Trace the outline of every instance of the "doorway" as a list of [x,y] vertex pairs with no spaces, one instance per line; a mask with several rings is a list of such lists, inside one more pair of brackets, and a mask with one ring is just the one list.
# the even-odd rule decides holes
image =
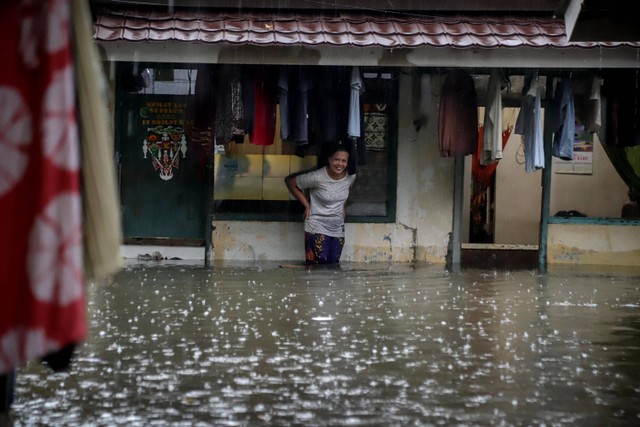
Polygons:
[[[521,136],[512,132],[519,108],[503,108],[503,119],[505,134],[502,159],[491,167],[484,168],[482,172],[474,171],[472,156],[466,156],[465,165],[463,219],[461,241],[461,262],[463,266],[523,268],[535,268],[538,264],[540,209],[542,197],[542,171],[526,173],[524,165],[524,150]],[[484,108],[480,108],[479,118],[483,118]]]

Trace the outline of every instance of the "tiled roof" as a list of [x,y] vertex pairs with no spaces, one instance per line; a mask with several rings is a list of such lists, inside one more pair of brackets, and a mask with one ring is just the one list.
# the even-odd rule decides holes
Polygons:
[[227,12],[177,11],[171,12],[106,10],[97,14],[94,37],[101,42],[117,41],[192,42],[230,44],[246,44],[264,46],[318,45],[364,47],[401,48],[434,47],[479,48],[518,47],[598,47],[638,46],[638,43],[571,43],[567,41],[563,20],[550,18],[455,16],[369,15],[358,13],[275,13],[257,12],[241,13]]

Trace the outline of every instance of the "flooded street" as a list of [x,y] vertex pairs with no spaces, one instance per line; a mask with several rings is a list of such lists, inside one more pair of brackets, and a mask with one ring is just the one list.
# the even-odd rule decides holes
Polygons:
[[283,269],[276,264],[226,266],[210,268],[166,262],[130,264],[110,283],[90,283],[88,290],[89,339],[79,347],[70,372],[57,374],[36,362],[18,371],[13,411],[15,426],[246,426],[261,425],[344,426],[482,425],[570,425],[591,426],[640,424],[640,270],[564,269],[547,272],[474,270],[450,273],[441,266],[377,265],[344,265],[338,270]]

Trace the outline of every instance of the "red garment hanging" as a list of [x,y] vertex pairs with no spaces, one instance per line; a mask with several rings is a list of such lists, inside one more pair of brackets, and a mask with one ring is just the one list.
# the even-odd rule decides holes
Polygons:
[[2,2],[0,9],[0,25],[3,29],[2,48],[4,63],[0,70],[0,239],[0,284],[2,291],[0,302],[0,374],[4,374],[26,362],[45,356],[84,339],[87,332],[85,310],[82,250],[83,246],[80,186],[80,155],[77,130],[70,21],[68,0],[26,1]]
[[274,144],[276,121],[276,89],[275,80],[271,74],[271,71],[264,70],[256,74],[254,82],[254,116],[253,131],[250,137],[250,142],[255,145],[266,146]]
[[[483,126],[478,127],[478,141],[477,148],[472,158],[472,174],[474,181],[478,183],[477,191],[483,191],[488,188],[491,182],[491,179],[497,168],[498,162],[493,163],[485,166],[481,165],[480,160],[483,148]],[[511,129],[503,130],[502,135],[502,145],[503,151],[511,133]]]
[[477,97],[473,79],[465,70],[455,70],[448,74],[442,86],[439,104],[438,123],[438,137],[441,157],[450,157],[465,156],[473,153],[476,146],[478,134],[477,129],[478,118],[477,107]]

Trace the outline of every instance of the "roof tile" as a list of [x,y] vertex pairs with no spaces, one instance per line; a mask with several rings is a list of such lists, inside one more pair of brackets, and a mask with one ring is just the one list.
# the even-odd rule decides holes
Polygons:
[[[272,42],[273,36],[271,36],[271,40],[265,39],[264,37],[260,37],[260,35],[256,35],[254,40],[248,32],[240,31],[224,31],[224,40],[229,43],[234,44],[243,44],[248,43],[254,41],[259,44],[267,43]],[[262,40],[262,43],[259,42]]]
[[343,34],[348,31],[348,27],[346,22],[334,19],[329,19],[325,20],[318,21],[322,24],[323,31],[328,34]]
[[[326,44],[327,40],[325,34],[322,32],[318,32],[316,33],[308,33],[303,34],[304,38],[305,44],[311,45],[315,45]],[[300,44],[302,44],[302,40],[300,40]]]
[[112,28],[105,26],[101,26],[96,28],[96,33],[95,31],[94,37],[99,40],[120,40],[124,39],[124,29],[121,27]]
[[333,14],[326,13],[256,12],[246,13],[179,10],[171,12],[157,10],[151,11],[106,9],[98,12],[94,26],[94,38],[100,42],[121,41],[165,41],[241,44],[268,45],[322,45],[364,47],[376,46],[386,48],[414,48],[424,46],[466,48],[533,47],[614,47],[625,45],[640,46],[640,43],[568,43],[562,19],[520,18],[497,16],[444,16],[368,15],[360,12]]
[[[424,34],[420,36],[424,41],[424,44],[430,46],[445,46],[450,45],[451,41],[447,35],[443,33],[439,34]],[[420,45],[415,45],[418,46]]]
[[427,35],[418,34],[414,35],[407,35],[403,37],[401,42],[396,35],[396,47],[410,47],[408,48],[423,46],[428,45],[435,46],[439,46],[439,41],[434,42],[434,41],[429,42],[429,40],[435,37],[437,39],[443,36],[433,36]]
[[212,31],[210,32],[200,32],[196,33],[198,36],[198,40],[202,42],[209,43],[220,43],[226,41],[226,39],[224,31]]
[[145,29],[149,28],[151,23],[155,26],[156,22],[146,19],[134,17],[127,17],[124,22],[124,27],[127,29],[136,30],[141,29]]
[[522,46],[524,43],[522,39],[517,35],[514,34],[510,35],[503,35],[498,38],[498,45],[501,47],[515,47]]
[[[389,35],[395,35],[398,31],[396,27],[393,22],[386,22],[374,21],[370,23],[371,29],[373,34],[382,35],[380,36]],[[412,30],[416,25],[411,25]]]
[[[221,31],[225,28],[224,20],[220,19],[201,19],[203,20],[198,20],[198,24],[199,30],[205,32],[216,32]],[[192,30],[197,32],[197,29]],[[187,30],[186,28],[183,29]]]
[[398,39],[395,34],[391,35],[376,33],[374,36],[375,45],[387,48],[406,47],[409,43],[409,41],[403,45],[404,44],[399,43]]
[[492,27],[484,23],[480,22],[467,22],[466,27],[470,34],[474,34],[480,36],[485,36],[494,34]]
[[150,40],[149,33],[149,29],[144,29],[138,30],[134,29],[126,28],[122,37],[126,40],[133,41],[137,41]]
[[325,33],[325,39],[327,43],[328,44],[336,46],[344,46],[349,45],[350,41],[348,36],[346,32],[342,33]]
[[180,41],[187,42],[191,42],[198,41],[198,37],[199,33],[194,31],[188,31],[176,29],[175,31],[174,29],[174,35],[175,39]]
[[174,22],[169,20],[165,21],[168,25],[171,21],[175,26],[176,31],[183,31],[196,32],[200,27],[201,20],[197,19],[179,19],[179,22]]
[[[417,22],[414,24],[416,32],[425,35],[440,35],[445,34],[446,30],[444,25],[439,22]],[[395,23],[394,21],[394,26],[398,27],[401,23]],[[399,32],[402,34],[405,34],[404,30]]]
[[149,38],[159,41],[164,41],[168,40],[177,39],[175,35],[175,31],[173,29],[165,30],[164,30],[152,28],[148,30],[149,32]]
[[[272,40],[265,40],[265,44],[267,44],[271,41],[275,41],[276,44],[296,45],[301,43],[301,37],[300,33],[275,33],[269,36],[273,37],[275,34],[275,40],[271,39]],[[309,42],[305,44],[310,44]]]
[[470,33],[469,29],[464,22],[450,22],[445,24],[444,23],[445,28],[445,32],[453,36],[465,35]]
[[365,21],[361,22],[349,22],[349,31],[351,34],[358,35],[373,34],[374,31],[369,21]]
[[256,28],[261,25],[265,25],[264,21],[255,21],[240,19],[224,19],[224,27],[225,31],[232,32],[245,32],[252,28]]
[[455,47],[462,48],[467,48],[471,47],[476,46],[474,38],[472,36],[465,34],[451,34],[451,45]]
[[272,24],[273,25],[272,30],[276,33],[296,33],[301,31],[302,23],[299,24],[296,20],[274,20]]
[[516,25],[506,22],[501,23],[495,23],[491,25],[493,32],[496,36],[512,36],[518,33]]

